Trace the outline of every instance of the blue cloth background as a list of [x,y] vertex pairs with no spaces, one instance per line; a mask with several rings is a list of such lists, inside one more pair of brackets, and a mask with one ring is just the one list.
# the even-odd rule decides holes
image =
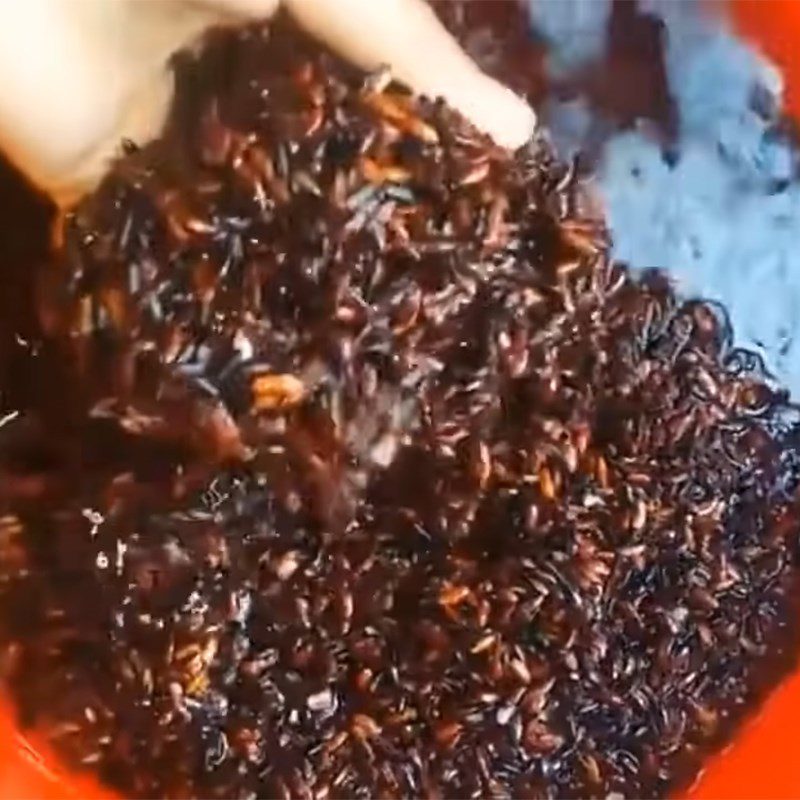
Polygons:
[[[723,302],[729,309],[738,343],[760,351],[771,371],[799,397],[800,393],[800,185],[797,153],[787,137],[776,132],[776,113],[781,104],[782,80],[777,70],[750,45],[738,39],[696,0],[640,0],[639,8],[660,18],[665,28],[665,59],[670,91],[677,107],[679,136],[673,159],[665,159],[661,143],[645,129],[618,130],[607,124],[598,160],[598,178],[606,201],[617,256],[637,266],[667,266],[686,294],[707,296]],[[576,71],[602,56],[611,0],[530,0],[531,22],[552,46],[548,67],[555,78]],[[545,121],[562,153],[581,147],[597,118],[581,95],[567,102],[551,101],[545,109]]]

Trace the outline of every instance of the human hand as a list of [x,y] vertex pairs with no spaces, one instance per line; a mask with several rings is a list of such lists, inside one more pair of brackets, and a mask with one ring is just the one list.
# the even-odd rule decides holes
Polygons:
[[532,132],[536,117],[528,105],[508,89],[482,73],[449,35],[423,0],[4,0],[0,0],[0,68],[4,77],[0,89],[0,146],[22,171],[61,206],[70,204],[99,180],[124,137],[142,142],[156,135],[165,119],[174,87],[167,62],[172,53],[196,40],[210,25],[245,22],[270,16],[282,5],[308,31],[360,67],[370,70],[387,64],[393,77],[421,94],[442,97],[503,146],[514,148],[524,143]]

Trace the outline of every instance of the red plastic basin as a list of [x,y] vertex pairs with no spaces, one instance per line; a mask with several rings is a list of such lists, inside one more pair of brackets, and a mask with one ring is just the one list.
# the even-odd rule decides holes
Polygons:
[[[694,800],[736,800],[740,798],[759,798],[763,800],[786,800],[800,798],[800,741],[796,733],[800,720],[800,671],[778,686],[758,713],[744,726],[731,746],[711,759],[701,777],[688,795]],[[71,775],[58,766],[58,762],[42,743],[19,733],[14,722],[13,711],[8,704],[0,702],[0,798],[51,800],[82,797],[86,800],[108,800],[114,796],[87,777]],[[732,0],[729,9],[736,26],[782,68],[787,82],[787,104],[790,111],[800,120],[800,0]]]

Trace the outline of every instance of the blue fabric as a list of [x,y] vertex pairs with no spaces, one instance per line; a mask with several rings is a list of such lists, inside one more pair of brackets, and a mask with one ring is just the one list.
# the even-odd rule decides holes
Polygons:
[[[642,0],[639,6],[660,17],[666,29],[666,64],[671,93],[679,113],[679,142],[673,158],[666,162],[659,142],[645,130],[620,132],[607,124],[599,162],[599,184],[607,206],[616,255],[636,266],[667,266],[687,294],[700,294],[723,302],[729,309],[738,343],[759,350],[776,376],[800,397],[800,183],[797,179],[798,156],[789,142],[775,132],[774,112],[781,107],[782,76],[766,59],[727,30],[717,17],[713,21],[696,1]],[[604,41],[607,4],[593,0],[533,0],[530,14],[535,27],[544,29],[556,54],[550,64],[587,65],[598,56],[597,38]],[[562,152],[578,149],[598,126],[587,103],[579,98],[568,103],[550,102],[544,109],[544,118]],[[594,38],[586,34],[587,20],[597,25]],[[568,20],[575,19],[580,35],[572,36]],[[576,8],[593,7],[593,13],[572,13]]]

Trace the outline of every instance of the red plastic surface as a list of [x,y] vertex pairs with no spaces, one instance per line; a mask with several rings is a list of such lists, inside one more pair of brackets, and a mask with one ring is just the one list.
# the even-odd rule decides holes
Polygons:
[[[712,760],[691,794],[692,800],[737,800],[741,798],[759,798],[763,800],[794,800],[800,797],[800,740],[796,735],[800,712],[800,672],[797,672],[774,691],[756,717],[745,725],[732,745]],[[729,7],[733,21],[739,31],[753,42],[781,68],[786,82],[786,105],[791,114],[800,122],[800,2],[796,0],[731,0]]]

